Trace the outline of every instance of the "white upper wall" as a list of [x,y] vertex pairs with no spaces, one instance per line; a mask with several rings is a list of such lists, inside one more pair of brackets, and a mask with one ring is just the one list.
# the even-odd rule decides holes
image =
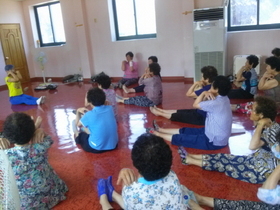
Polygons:
[[[147,64],[148,57],[152,55],[156,55],[162,68],[161,76],[183,76],[186,75],[191,78],[193,66],[192,64],[186,65],[186,61],[192,60],[192,54],[188,52],[187,44],[192,43],[191,23],[193,18],[182,15],[183,10],[193,10],[193,3],[188,3],[182,4],[186,1],[176,1],[164,0],[156,1],[156,14],[157,38],[123,41],[112,41],[110,28],[108,4],[111,4],[111,0],[96,0],[98,1],[86,0],[87,8],[87,19],[90,20],[88,25],[90,32],[90,41],[93,53],[94,61],[94,69],[96,73],[103,71],[107,73],[111,76],[122,76],[121,65],[121,61],[125,59],[125,55],[128,51],[132,51],[134,54],[134,60],[138,61],[140,66],[139,70],[142,74]],[[185,28],[189,29],[187,33],[185,33]]]
[[[9,0],[0,0],[0,23],[21,23],[23,38],[28,65],[31,77],[41,77],[41,72],[36,61],[37,54],[44,51],[48,60],[45,67],[45,73],[46,77],[61,77],[78,72],[81,67],[85,78],[102,71],[113,77],[122,77],[122,72],[120,67],[127,51],[132,51],[135,55],[135,60],[139,62],[139,71],[142,73],[147,64],[147,58],[152,55],[158,56],[160,64],[162,68],[162,76],[183,76],[188,78],[193,77],[194,62],[193,51],[192,14],[184,15],[181,12],[190,11],[196,8],[205,8],[221,6],[223,1],[221,0],[199,0],[191,1],[179,0],[175,1],[169,0],[156,0],[156,8],[157,38],[150,39],[123,41],[112,41],[110,21],[108,5],[111,4],[111,0],[61,0],[62,11],[66,36],[66,45],[58,47],[52,47],[36,48],[36,34],[32,26],[34,22],[34,16],[32,13],[32,6],[47,1],[43,0],[26,0],[22,2],[18,2]],[[239,32],[228,32],[227,73],[232,72],[232,64],[233,56],[239,54],[257,54],[269,56],[273,47],[280,47],[279,42],[280,30],[267,30],[263,31]],[[0,51],[0,65],[3,69],[5,64],[1,50]],[[5,72],[0,71],[0,76],[3,78]],[[0,86],[5,83],[1,78]]]

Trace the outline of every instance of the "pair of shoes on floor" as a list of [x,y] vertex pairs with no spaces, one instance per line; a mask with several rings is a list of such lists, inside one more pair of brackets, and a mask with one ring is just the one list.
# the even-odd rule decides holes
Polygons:
[[113,200],[112,196],[113,194],[114,188],[112,184],[112,176],[109,176],[108,179],[100,179],[99,178],[97,187],[98,191],[98,197],[100,198],[101,195],[106,194],[109,201],[110,202],[114,201]]
[[153,134],[154,132],[159,130],[159,127],[156,121],[157,120],[153,120],[153,127],[146,128],[146,133],[150,133]]
[[157,120],[153,120],[153,127],[155,131],[158,131],[159,129],[159,127],[156,121]]
[[181,160],[181,163],[184,165],[188,165],[186,162],[187,157],[188,153],[184,148],[183,146],[179,146],[178,148],[178,152],[180,156]]
[[146,128],[146,133],[150,133],[153,134],[154,132],[159,130],[159,127],[156,120],[153,120],[153,128]]

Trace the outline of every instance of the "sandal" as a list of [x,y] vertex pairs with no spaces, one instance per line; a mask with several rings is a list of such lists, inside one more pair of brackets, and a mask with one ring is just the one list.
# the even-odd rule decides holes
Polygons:
[[159,129],[159,127],[157,123],[156,124],[156,120],[153,120],[153,126],[155,131],[158,131]]
[[148,133],[153,134],[155,130],[154,128],[146,128],[146,133]]

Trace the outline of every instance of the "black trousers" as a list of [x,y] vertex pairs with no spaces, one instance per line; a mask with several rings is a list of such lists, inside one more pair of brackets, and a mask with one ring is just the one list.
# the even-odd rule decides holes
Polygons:
[[[89,144],[89,139],[88,141],[89,136],[90,135],[84,132],[80,132],[78,136],[77,136],[75,140],[76,144],[80,144],[84,151],[94,153],[102,153],[108,151],[112,151],[110,150],[97,150],[92,148]],[[117,148],[117,144],[116,146],[113,150]]]
[[254,95],[253,95],[249,92],[246,91],[241,88],[237,89],[234,89],[230,90],[229,94],[228,95],[229,99],[253,99],[254,97]]
[[205,125],[206,114],[204,115],[197,111],[199,110],[196,109],[184,109],[180,110],[177,110],[177,112],[172,114],[170,120],[173,121],[181,122],[196,125]]

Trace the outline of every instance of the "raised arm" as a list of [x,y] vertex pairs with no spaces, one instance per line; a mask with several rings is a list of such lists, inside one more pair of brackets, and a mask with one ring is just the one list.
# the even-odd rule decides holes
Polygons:
[[259,82],[258,87],[259,90],[266,90],[271,89],[277,86],[278,86],[278,84],[277,80],[272,77],[274,76],[266,72],[262,77]]
[[280,165],[278,165],[267,179],[264,183],[262,187],[262,188],[267,189],[275,189],[277,185],[280,180]]
[[8,73],[8,77],[9,75],[10,77],[8,80],[8,82],[16,82],[20,81],[20,78],[16,75],[18,74],[15,74],[11,69]]
[[134,68],[133,61],[131,60],[129,61],[130,71],[134,71],[135,69]]
[[133,170],[129,168],[123,168],[119,173],[117,183],[117,185],[124,184],[122,185],[127,185],[127,186],[132,184],[133,182],[137,180],[137,176],[135,174],[134,170]]
[[5,150],[3,149],[8,149],[10,145],[10,142],[5,138],[0,138],[0,149]]
[[238,72],[237,72],[236,76],[236,80],[237,82],[241,82],[247,79],[243,77],[243,72],[247,70],[247,68],[248,67],[244,66],[243,67],[242,66]]
[[188,90],[186,94],[186,96],[194,98],[197,98],[198,97],[195,92],[195,89],[199,86],[203,86],[203,82],[202,81],[198,81],[194,83]]
[[21,71],[16,71],[16,74],[20,81],[21,79],[22,81],[22,76],[20,72]]
[[81,119],[83,114],[84,114],[88,111],[89,111],[87,108],[83,107],[79,108],[78,107],[76,114],[76,124],[78,127],[82,127],[83,126],[80,120]]
[[123,60],[121,66],[122,71],[125,71],[125,66],[127,61],[125,60]]
[[197,98],[196,98],[194,102],[193,107],[197,109],[201,109],[201,108],[199,104],[201,102],[205,100],[213,100],[215,99],[215,95],[207,91],[202,92]]
[[250,142],[249,149],[254,150],[258,149],[259,148],[265,144],[265,142],[261,140],[261,137],[262,131],[265,127],[270,126],[272,122],[271,121],[269,118],[264,118],[260,120],[259,120],[257,124],[257,126]]

